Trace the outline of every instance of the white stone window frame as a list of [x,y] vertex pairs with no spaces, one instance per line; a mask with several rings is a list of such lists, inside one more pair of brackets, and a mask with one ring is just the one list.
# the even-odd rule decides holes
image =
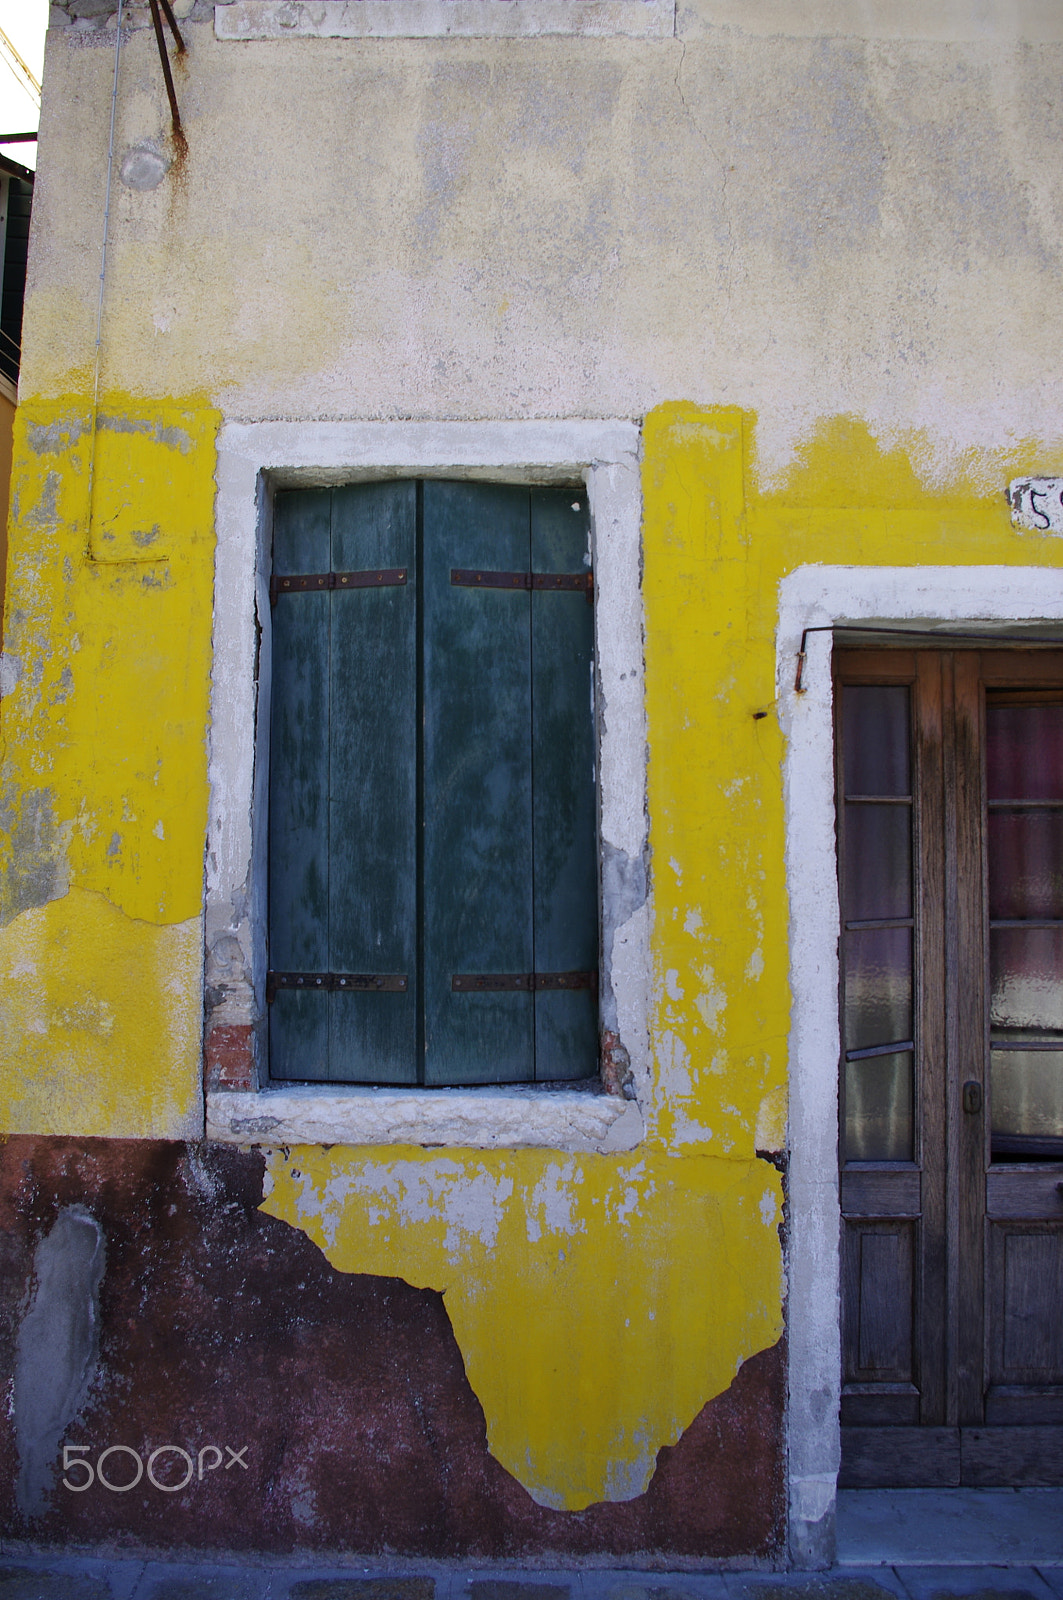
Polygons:
[[[777,705],[786,743],[784,777],[792,1007],[789,1046],[788,1194],[790,1217],[787,1318],[789,1350],[788,1453],[791,1556],[797,1566],[822,1567],[833,1561],[837,1471],[840,1459],[841,1342],[840,1337],[840,1219],[838,1157],[838,945],[840,930],[835,843],[835,793],[831,657],[833,628],[878,626],[980,636],[1063,633],[1063,571],[1044,567],[996,566],[865,568],[808,565],[796,569],[780,583],[777,640]],[[797,658],[805,631],[809,629],[803,674],[801,692],[795,690]]]
[[[629,420],[426,422],[291,421],[226,422],[218,439],[214,623],[205,909],[207,1024],[249,1029],[258,1064],[260,1089],[206,1088],[206,1137],[243,1144],[429,1145],[473,1148],[530,1147],[597,1152],[632,1149],[643,1139],[650,1082],[648,1033],[650,909],[646,889],[646,804],[639,428]],[[598,770],[600,821],[602,1026],[631,1068],[626,1095],[604,1093],[601,1082],[559,1091],[526,1086],[441,1089],[269,1084],[265,1072],[266,958],[265,838],[270,672],[269,582],[274,490],[414,476],[587,487],[595,580]]]

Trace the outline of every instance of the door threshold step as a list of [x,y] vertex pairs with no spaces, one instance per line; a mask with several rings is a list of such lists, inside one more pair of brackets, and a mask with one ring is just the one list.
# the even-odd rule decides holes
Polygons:
[[1063,1566],[1063,1487],[1045,1488],[860,1489],[840,1490],[837,1496],[837,1563],[846,1566]]

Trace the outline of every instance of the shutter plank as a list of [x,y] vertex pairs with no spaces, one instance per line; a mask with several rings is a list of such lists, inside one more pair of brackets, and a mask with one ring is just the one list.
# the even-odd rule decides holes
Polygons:
[[416,637],[416,485],[411,481],[354,485],[333,491],[331,570],[338,572],[407,568],[405,585],[332,592],[330,830],[332,853],[329,896],[329,959],[332,972],[406,974],[406,992],[333,992],[330,996],[332,1080],[396,1084],[417,1082]]
[[[326,592],[283,595],[272,613],[272,675],[269,806],[270,967],[282,971],[324,971],[328,965],[329,846],[327,796],[329,720],[329,599]],[[269,1008],[270,1075],[278,1079],[319,1080],[329,1076],[328,995],[280,991]],[[329,570],[330,495],[327,490],[277,494],[274,518],[274,571],[279,574]]]
[[[540,973],[595,970],[598,963],[595,752],[593,730],[593,608],[579,592],[538,590],[532,592],[532,727],[534,787],[534,936],[536,968]],[[539,991],[534,998],[536,1078],[543,1081],[589,1077],[597,1071],[597,985],[581,991]],[[589,514],[583,491],[533,490],[531,496],[532,571],[576,574],[586,570],[589,551]]]
[[423,489],[424,650],[424,912],[425,1082],[429,1084],[529,1081],[534,1075],[533,998],[529,992],[453,993],[452,976],[467,973],[526,973],[533,970],[530,694],[530,596],[527,591],[455,587],[449,580],[453,567],[515,572],[529,570],[529,492],[508,486],[427,481]]

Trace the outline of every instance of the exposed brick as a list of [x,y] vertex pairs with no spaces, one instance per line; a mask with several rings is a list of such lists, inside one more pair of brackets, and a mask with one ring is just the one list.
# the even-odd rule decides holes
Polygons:
[[247,1024],[216,1024],[207,1035],[204,1048],[204,1080],[207,1088],[250,1089],[254,1087],[254,1068],[251,1025]]

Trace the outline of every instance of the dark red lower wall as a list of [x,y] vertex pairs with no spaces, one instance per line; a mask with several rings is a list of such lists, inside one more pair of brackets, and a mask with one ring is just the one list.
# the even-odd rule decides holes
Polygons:
[[[41,1514],[28,1519],[16,1499],[18,1448],[14,1418],[0,1411],[0,1533],[32,1541],[281,1552],[300,1548],[487,1559],[557,1555],[724,1557],[777,1554],[784,1527],[783,1460],[784,1362],[780,1345],[745,1362],[728,1390],[706,1405],[674,1447],[660,1450],[651,1486],[635,1500],[565,1514],[540,1507],[488,1452],[483,1412],[467,1381],[441,1293],[412,1288],[400,1279],[340,1274],[303,1234],[261,1213],[262,1159],[222,1147],[150,1142],[50,1140],[12,1137],[0,1144],[0,1372],[7,1390],[15,1369],[19,1324],[32,1304],[34,1251],[65,1207],[84,1206],[104,1231],[106,1264],[99,1290],[99,1352],[86,1400],[60,1442],[86,1446],[94,1468],[103,1449],[123,1444],[145,1461],[159,1445],[180,1445],[198,1470],[176,1493],[142,1480],[128,1492],[98,1484],[81,1494],[62,1486],[61,1457]],[[157,1457],[152,1471],[162,1485],[177,1482],[189,1471],[184,1458],[173,1450]],[[104,1475],[119,1486],[137,1473],[132,1454],[118,1452],[104,1460]]]

